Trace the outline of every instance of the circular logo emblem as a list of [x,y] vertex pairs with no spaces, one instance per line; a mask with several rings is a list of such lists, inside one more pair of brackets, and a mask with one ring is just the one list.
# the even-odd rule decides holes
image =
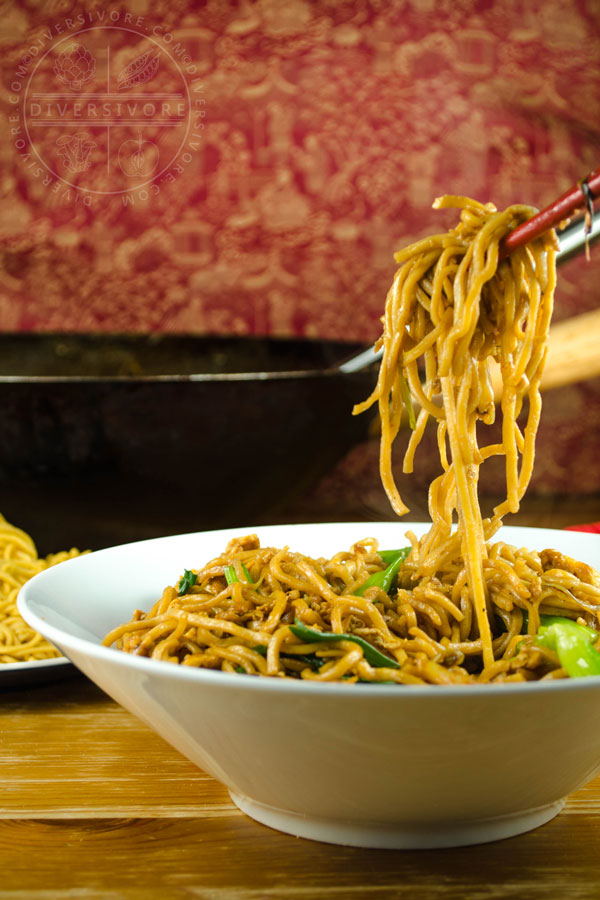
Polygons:
[[125,27],[105,25],[86,28],[55,42],[36,62],[23,92],[23,124],[32,154],[56,178],[78,190],[92,194],[124,194],[141,188],[151,181],[157,181],[175,165],[185,146],[192,123],[193,105],[185,75],[170,45]]

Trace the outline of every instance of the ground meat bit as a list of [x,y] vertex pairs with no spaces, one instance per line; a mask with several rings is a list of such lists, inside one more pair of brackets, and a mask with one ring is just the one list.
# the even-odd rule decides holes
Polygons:
[[550,569],[562,569],[574,575],[583,582],[589,584],[598,584],[598,575],[593,568],[585,563],[578,561],[555,550],[548,549],[541,552],[540,555],[542,566],[544,572]]
[[235,554],[239,552],[257,549],[260,547],[260,542],[256,534],[249,535],[231,540],[227,546],[225,555],[231,554]]

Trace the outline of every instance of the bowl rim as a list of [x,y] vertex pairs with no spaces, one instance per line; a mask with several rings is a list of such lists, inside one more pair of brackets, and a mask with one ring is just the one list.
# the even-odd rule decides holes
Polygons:
[[[35,611],[35,596],[40,585],[55,577],[68,566],[86,566],[86,560],[119,552],[126,553],[127,549],[169,541],[198,539],[207,534],[228,537],[283,528],[288,529],[314,527],[333,528],[342,524],[344,528],[390,525],[398,522],[301,523],[239,527],[170,535],[121,544],[84,554],[38,573],[20,589],[17,601],[19,612],[28,623],[57,647],[67,660],[71,660],[70,651],[94,659],[115,664],[124,669],[133,668],[146,673],[188,682],[234,688],[243,691],[280,691],[309,696],[335,696],[343,700],[367,696],[394,698],[438,698],[479,697],[482,690],[489,699],[515,694],[534,694],[558,691],[600,690],[600,676],[532,681],[519,683],[434,685],[400,685],[361,683],[319,682],[289,678],[250,676],[174,664],[126,653],[105,645],[71,633],[49,622]],[[563,530],[524,526],[502,526],[523,533],[565,534]],[[600,534],[585,533],[585,540],[597,545],[600,558]],[[406,522],[407,529],[431,525],[423,522]],[[157,595],[164,585],[157,588]]]

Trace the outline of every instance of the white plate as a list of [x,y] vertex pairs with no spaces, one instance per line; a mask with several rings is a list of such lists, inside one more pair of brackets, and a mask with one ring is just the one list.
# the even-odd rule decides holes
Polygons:
[[32,684],[40,684],[61,679],[73,673],[74,667],[72,663],[64,657],[59,657],[50,659],[27,662],[0,664],[0,688],[26,686]]

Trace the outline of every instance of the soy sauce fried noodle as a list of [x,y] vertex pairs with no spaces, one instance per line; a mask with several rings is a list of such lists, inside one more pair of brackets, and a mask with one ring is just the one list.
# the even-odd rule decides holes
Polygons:
[[[292,677],[320,681],[394,682],[402,684],[513,681],[566,677],[556,652],[534,642],[542,614],[562,615],[597,629],[600,622],[600,577],[594,569],[552,550],[530,551],[491,541],[506,514],[516,512],[532,475],[536,434],[541,412],[540,383],[546,354],[555,283],[555,237],[550,233],[499,261],[498,245],[504,236],[536,212],[518,204],[501,211],[461,196],[439,198],[433,206],[461,208],[458,224],[448,232],[424,239],[395,254],[399,267],[387,297],[380,343],[383,353],[377,384],[371,396],[354,408],[357,415],[377,404],[381,423],[380,476],[393,508],[400,517],[408,512],[394,479],[391,448],[408,420],[413,430],[403,460],[403,473],[411,474],[418,445],[430,419],[437,429],[441,473],[430,485],[428,501],[432,527],[420,540],[409,532],[410,552],[387,584],[392,556],[372,539],[364,539],[329,559],[313,559],[285,548],[261,547],[255,535],[238,538],[203,568],[190,570],[147,612],[136,611],[132,620],[111,632],[104,641],[122,650],[180,664],[262,676]],[[479,467],[494,455],[505,458],[506,498],[484,519],[478,497]],[[499,367],[503,389],[499,410],[494,402],[492,367]],[[501,442],[486,442],[485,431],[501,417]]]

